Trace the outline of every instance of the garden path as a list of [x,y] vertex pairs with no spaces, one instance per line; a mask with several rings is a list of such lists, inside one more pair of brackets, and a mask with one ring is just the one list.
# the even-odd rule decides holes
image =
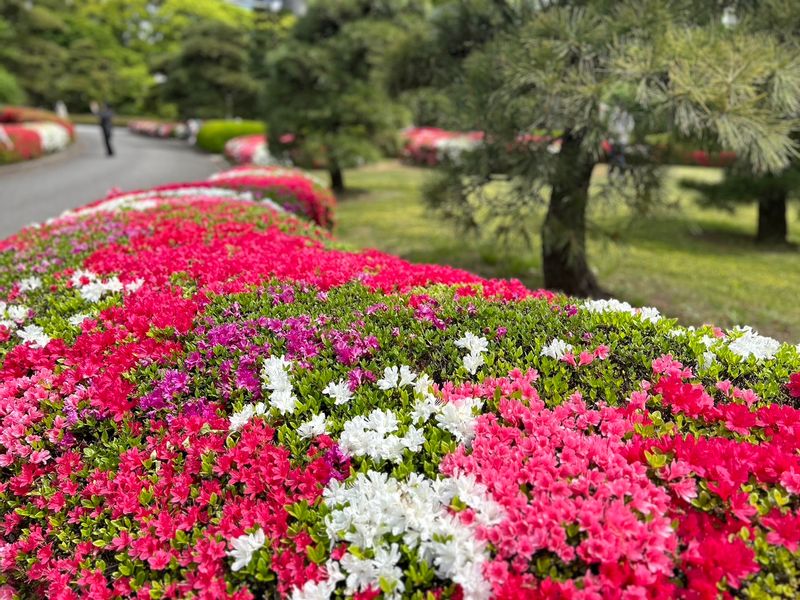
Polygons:
[[162,184],[204,179],[219,169],[221,159],[195,150],[182,141],[150,138],[135,135],[122,128],[115,129],[113,139],[116,156],[109,159],[105,154],[100,127],[88,126],[77,126],[77,141],[60,155],[54,155],[30,162],[0,168],[0,239],[12,234],[25,225],[59,215],[63,211],[104,197],[110,189],[116,187],[126,190],[147,188]]

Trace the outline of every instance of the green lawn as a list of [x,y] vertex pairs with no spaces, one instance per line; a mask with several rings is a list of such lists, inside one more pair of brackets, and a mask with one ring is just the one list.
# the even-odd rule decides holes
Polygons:
[[[677,190],[676,181],[682,177],[719,178],[718,170],[697,168],[671,168],[665,177],[667,196],[681,204],[681,210],[661,208],[647,217],[633,217],[626,210],[599,206],[592,212],[596,228],[590,239],[590,260],[602,283],[616,297],[638,305],[652,305],[685,324],[714,323],[723,326],[750,324],[761,332],[791,342],[800,341],[800,250],[760,249],[752,242],[756,219],[755,206],[741,207],[735,214],[701,209]],[[520,246],[504,252],[488,240],[479,240],[475,235],[458,233],[451,224],[428,212],[422,201],[421,187],[430,171],[387,162],[346,173],[347,182],[352,191],[339,203],[336,236],[352,246],[377,248],[414,261],[446,264],[464,268],[488,277],[517,277],[530,287],[542,287],[539,252],[532,253]],[[800,223],[793,208],[790,225],[793,242],[800,244]],[[598,168],[598,182],[605,174]],[[532,221],[531,227],[538,230],[538,223]]]

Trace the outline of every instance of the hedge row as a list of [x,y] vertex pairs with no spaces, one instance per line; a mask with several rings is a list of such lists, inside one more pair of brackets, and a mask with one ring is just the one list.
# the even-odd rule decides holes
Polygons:
[[581,301],[526,289],[517,281],[489,280],[446,266],[416,265],[376,251],[346,252],[328,233],[270,204],[253,203],[249,194],[208,186],[112,197],[0,242],[0,592],[4,597],[99,598],[414,598],[794,598],[800,583],[800,349],[745,329],[685,328],[651,308],[636,309],[617,301]]

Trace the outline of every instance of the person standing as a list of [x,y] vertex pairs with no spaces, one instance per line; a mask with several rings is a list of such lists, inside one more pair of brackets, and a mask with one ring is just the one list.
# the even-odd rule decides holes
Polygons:
[[114,114],[110,107],[107,103],[104,103],[102,107],[98,112],[99,122],[102,131],[107,154],[108,158],[114,156],[114,152],[111,141],[113,130],[113,118]]

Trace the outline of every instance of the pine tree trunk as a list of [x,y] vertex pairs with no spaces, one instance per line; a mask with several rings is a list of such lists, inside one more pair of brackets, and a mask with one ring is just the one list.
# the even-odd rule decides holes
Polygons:
[[345,191],[344,177],[342,169],[336,165],[332,165],[329,170],[330,179],[331,183],[331,187],[334,192],[338,194]]
[[787,209],[787,195],[784,189],[773,189],[758,200],[758,221],[757,242],[761,244],[786,244],[788,230],[786,213]]
[[560,167],[553,185],[547,215],[542,227],[542,255],[545,287],[581,297],[602,296],[603,292],[589,267],[586,252],[586,211],[594,162],[584,156],[580,148],[581,140],[567,133],[563,139],[559,157]]

